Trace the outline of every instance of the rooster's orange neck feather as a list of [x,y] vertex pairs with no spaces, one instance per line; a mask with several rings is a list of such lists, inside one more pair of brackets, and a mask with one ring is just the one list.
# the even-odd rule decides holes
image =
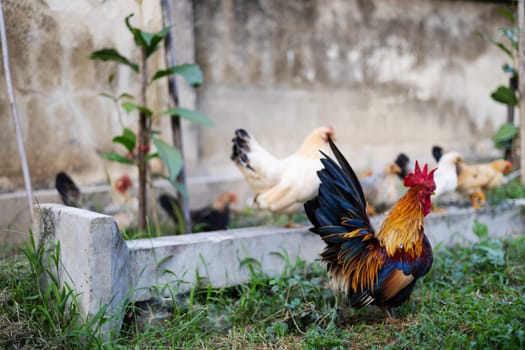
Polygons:
[[419,185],[409,189],[405,195],[401,198],[386,216],[376,237],[379,241],[381,245],[385,248],[387,255],[391,256],[395,254],[397,250],[402,250],[412,256],[420,255],[422,248],[424,216],[423,211],[423,206],[418,197]]

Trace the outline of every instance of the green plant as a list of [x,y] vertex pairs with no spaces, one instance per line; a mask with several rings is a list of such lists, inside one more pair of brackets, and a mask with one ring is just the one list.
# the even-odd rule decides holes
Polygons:
[[505,17],[511,22],[512,26],[500,28],[499,31],[504,38],[506,42],[499,41],[482,34],[482,37],[506,54],[512,63],[505,63],[502,67],[503,72],[509,75],[509,86],[499,85],[491,94],[492,99],[497,102],[507,105],[508,111],[507,122],[501,125],[492,139],[496,147],[505,151],[505,158],[510,159],[512,154],[513,142],[518,134],[518,128],[514,123],[514,109],[518,103],[518,98],[516,92],[519,80],[517,67],[518,51],[518,41],[516,21],[516,10],[511,11],[507,9],[499,9],[498,13]]
[[[469,247],[434,247],[434,264],[430,272],[418,285],[408,302],[399,308],[400,322],[385,323],[380,311],[374,307],[350,309],[342,296],[334,295],[328,285],[326,268],[317,263],[309,264],[302,261],[291,261],[285,252],[277,252],[286,264],[283,274],[272,276],[264,275],[255,260],[249,258],[239,263],[252,272],[250,282],[237,286],[220,288],[198,285],[186,295],[172,286],[162,287],[159,293],[170,297],[164,299],[172,315],[155,322],[144,312],[144,325],[135,324],[132,316],[144,311],[138,305],[130,306],[126,313],[128,321],[121,334],[106,342],[91,334],[82,322],[70,322],[71,310],[59,317],[59,323],[41,322],[47,318],[46,313],[54,314],[51,304],[40,306],[48,300],[39,297],[35,282],[38,278],[30,269],[42,271],[47,260],[42,252],[32,248],[31,260],[42,262],[31,265],[25,257],[0,261],[0,348],[76,349],[95,348],[111,349],[162,348],[195,349],[420,349],[450,349],[519,349],[525,347],[525,236],[497,240],[495,253],[483,248],[485,240],[491,240],[484,225],[478,222],[473,228],[481,238],[479,242]],[[55,269],[54,258],[50,257],[51,268]],[[52,253],[57,247],[49,247]]]
[[492,190],[487,193],[487,198],[489,202],[497,204],[502,202],[507,199],[525,198],[525,185],[521,184],[520,180],[518,177],[507,183]]
[[30,231],[29,240],[21,250],[24,260],[12,258],[8,261],[1,261],[0,289],[2,293],[0,307],[0,348],[61,348],[65,349],[82,348],[102,348],[106,345],[104,340],[99,336],[98,331],[107,320],[107,306],[103,306],[96,315],[89,320],[84,319],[80,311],[77,296],[68,284],[58,279],[58,273],[61,268],[60,263],[60,244],[46,247],[41,245],[37,246],[32,232]]
[[[161,139],[152,128],[152,124],[155,119],[164,116],[174,116],[207,126],[212,126],[211,121],[199,112],[176,106],[165,111],[155,112],[149,106],[147,100],[147,91],[153,83],[163,78],[176,74],[182,76],[188,84],[196,87],[202,84],[203,79],[202,72],[197,64],[185,64],[177,65],[156,71],[150,76],[148,72],[148,61],[157,50],[171,29],[171,25],[155,33],[150,33],[136,27],[131,24],[132,13],[125,18],[125,25],[133,37],[135,45],[140,52],[140,62],[136,63],[123,55],[114,48],[105,48],[91,53],[89,57],[94,60],[111,61],[126,66],[139,75],[141,84],[140,103],[132,102],[133,96],[128,93],[117,94],[114,89],[109,93],[103,93],[102,95],[112,100],[118,107],[119,103],[127,113],[138,112],[139,116],[139,130],[137,136],[130,128],[123,128],[123,133],[113,138],[113,142],[124,147],[127,153],[123,155],[119,153],[112,152],[102,155],[105,159],[125,164],[138,166],[139,180],[139,186],[138,197],[139,201],[138,224],[138,229],[143,231],[146,227],[147,209],[146,183],[151,183],[149,169],[147,165],[149,160],[156,157],[160,158],[167,168],[167,176],[165,176],[180,195],[184,197],[188,196],[185,184],[177,181],[177,177],[184,165],[183,156],[179,150]],[[155,146],[157,153],[150,153],[150,146],[151,140]],[[108,81],[111,87],[114,80],[114,75],[110,75]],[[119,110],[119,119],[122,124],[122,117]]]

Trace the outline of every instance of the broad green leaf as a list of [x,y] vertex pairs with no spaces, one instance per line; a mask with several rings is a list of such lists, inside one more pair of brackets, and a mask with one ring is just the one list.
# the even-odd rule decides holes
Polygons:
[[91,53],[88,57],[91,59],[95,60],[108,61],[112,61],[129,66],[131,68],[136,72],[139,72],[139,65],[130,61],[125,57],[120,54],[116,49],[110,48],[105,48]]
[[512,106],[516,106],[518,102],[515,91],[512,89],[508,87],[504,86],[499,86],[491,95],[491,96],[495,101]]
[[185,186],[181,183],[175,180],[168,179],[173,187],[185,198],[189,198],[189,195]]
[[168,169],[168,179],[173,183],[183,167],[183,159],[182,155],[179,150],[162,140],[154,137],[152,140],[158,152],[160,158],[167,167]]
[[177,74],[181,76],[185,79],[187,83],[195,87],[201,85],[203,81],[203,75],[201,70],[199,66],[195,64],[184,64],[180,65],[176,65],[165,70],[160,70],[155,73],[151,81],[167,76],[174,74]]
[[110,152],[108,153],[106,153],[102,154],[102,157],[107,160],[118,162],[123,164],[127,164],[131,165],[135,164],[134,161],[127,158],[116,153]]
[[125,23],[129,30],[133,35],[135,43],[138,46],[145,48],[146,52],[146,57],[148,57],[152,54],[159,48],[159,44],[162,39],[170,32],[171,27],[165,27],[160,31],[156,33],[152,33],[146,32],[138,28],[132,26],[130,22],[130,18],[135,14],[129,14],[125,19]]
[[130,102],[124,102],[123,101],[122,106],[127,113],[129,113],[135,110],[138,110],[144,113],[148,116],[150,116],[154,113],[151,110],[146,107]]
[[130,153],[134,150],[136,143],[136,137],[135,133],[131,130],[127,128],[125,128],[122,135],[114,137],[112,141],[116,143],[122,144]]
[[502,149],[508,148],[510,142],[517,136],[519,132],[519,128],[514,125],[510,123],[506,123],[501,125],[497,132],[492,138],[497,148]]
[[151,37],[150,43],[146,52],[146,57],[148,57],[156,51],[158,50],[159,46],[159,44],[165,37],[169,32],[171,30],[171,26],[169,26],[164,28],[160,31],[156,33],[152,34],[152,39]]
[[203,125],[209,127],[213,126],[213,122],[205,116],[199,112],[183,108],[178,107],[164,111],[159,114],[164,115],[174,115]]

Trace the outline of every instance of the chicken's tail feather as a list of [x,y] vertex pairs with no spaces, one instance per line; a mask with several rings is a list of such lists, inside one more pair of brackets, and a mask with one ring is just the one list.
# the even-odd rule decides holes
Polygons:
[[55,178],[55,186],[60,196],[63,203],[68,206],[76,207],[80,207],[80,199],[81,195],[80,190],[73,180],[64,172],[59,172]]
[[366,203],[360,183],[355,173],[347,161],[332,141],[329,141],[330,146],[339,164],[323,153],[325,157],[321,161],[324,167],[322,170],[318,171],[318,175],[321,181],[319,188],[318,197],[305,203],[305,210],[310,220],[314,226],[311,230],[319,234],[323,237],[339,233],[351,232],[356,230],[361,233],[374,233],[366,212]]
[[232,150],[231,160],[235,162],[236,164],[254,171],[250,164],[250,161],[248,155],[250,151],[250,143],[251,137],[247,131],[243,129],[238,129],[235,131],[235,135],[232,140],[233,145]]
[[397,157],[395,161],[395,163],[401,170],[401,172],[397,174],[402,180],[407,176],[409,172],[408,165],[410,161],[409,157],[405,154],[404,153],[400,153]]
[[[359,201],[362,204],[363,208],[361,208],[363,213],[366,213],[366,204],[364,195],[358,177],[345,158],[336,146],[330,137],[328,140],[330,147],[342,169],[344,175],[346,175],[346,178],[350,180],[349,182],[353,194],[358,196]],[[331,162],[337,167],[333,161]]]
[[178,202],[176,198],[168,194],[163,194],[159,196],[159,202],[161,206],[168,215],[176,222],[177,222],[176,210],[180,210],[178,207]]

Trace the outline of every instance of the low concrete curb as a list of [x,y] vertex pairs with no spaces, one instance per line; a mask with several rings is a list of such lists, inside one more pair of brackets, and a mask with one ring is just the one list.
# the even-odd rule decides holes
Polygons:
[[[168,294],[169,288],[176,288],[178,293],[188,291],[197,283],[220,287],[235,285],[250,281],[249,261],[255,269],[271,276],[281,274],[288,264],[294,264],[299,259],[309,262],[317,260],[324,244],[318,236],[308,231],[307,227],[298,229],[287,229],[280,227],[260,227],[195,234],[125,241],[112,217],[88,211],[55,204],[41,204],[36,210],[34,233],[40,245],[50,245],[60,241],[61,259],[60,282],[69,284],[77,294],[82,313],[88,318],[94,316],[103,305],[108,305],[108,314],[112,319],[100,330],[105,336],[119,330],[122,322],[123,306],[127,301],[144,301],[160,294]],[[425,220],[425,230],[434,246],[441,243],[445,245],[469,244],[478,239],[471,231],[475,221],[487,225],[490,236],[519,235],[525,232],[525,223],[522,213],[525,201],[520,200],[478,210],[470,209],[458,209],[446,214],[431,214]],[[383,217],[374,217],[372,223],[377,227]]]
[[103,334],[108,334],[112,331],[120,329],[123,316],[122,308],[132,287],[130,278],[129,259],[129,249],[112,217],[89,211],[55,204],[43,204],[36,208],[34,233],[37,244],[46,248],[54,246],[56,242],[60,242],[60,255],[59,280],[62,285],[67,284],[76,293],[80,309],[85,317],[92,318],[104,305],[108,305],[107,315],[109,318],[99,331]]

